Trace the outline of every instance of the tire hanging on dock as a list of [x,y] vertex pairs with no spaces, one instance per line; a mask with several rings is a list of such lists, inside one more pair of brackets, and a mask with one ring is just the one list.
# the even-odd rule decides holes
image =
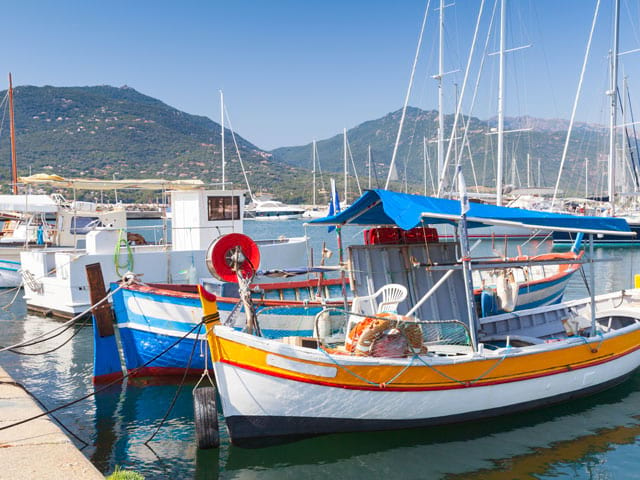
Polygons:
[[220,442],[217,411],[216,390],[214,386],[197,388],[193,392],[195,430],[198,449],[204,449],[217,448]]

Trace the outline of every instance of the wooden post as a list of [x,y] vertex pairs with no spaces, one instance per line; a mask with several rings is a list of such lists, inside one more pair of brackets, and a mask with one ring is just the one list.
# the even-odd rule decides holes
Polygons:
[[[88,281],[91,305],[95,305],[100,301],[104,299],[107,295],[100,264],[95,263],[86,265],[85,269]],[[92,309],[92,313],[95,319],[100,336],[103,337],[114,335],[114,316],[109,302],[106,301]]]
[[[98,383],[110,382],[123,376],[122,366],[114,329],[114,316],[112,308],[107,300],[92,309],[94,349],[93,382]],[[105,287],[100,264],[96,263],[85,266],[89,287],[91,306],[95,305],[107,297],[107,292]]]

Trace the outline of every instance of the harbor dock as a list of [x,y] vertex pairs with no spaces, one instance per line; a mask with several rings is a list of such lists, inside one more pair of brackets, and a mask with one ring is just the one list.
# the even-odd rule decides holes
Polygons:
[[[37,478],[73,480],[78,479],[88,480],[105,478],[78,449],[59,427],[47,416],[42,417],[6,430],[0,430],[0,465],[2,465],[1,478],[22,479],[32,479]],[[22,388],[0,367],[0,427],[43,413],[43,411],[29,394]]]

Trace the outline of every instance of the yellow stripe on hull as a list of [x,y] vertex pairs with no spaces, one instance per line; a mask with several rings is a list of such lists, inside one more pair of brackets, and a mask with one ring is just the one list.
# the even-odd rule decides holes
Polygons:
[[[461,388],[511,382],[561,373],[604,363],[632,352],[640,347],[640,329],[636,329],[604,339],[593,338],[589,341],[579,338],[522,348],[504,349],[498,353],[489,353],[451,357],[428,356],[400,359],[376,358],[331,354],[310,350],[303,351],[299,348],[260,339],[246,335],[247,343],[238,342],[220,335],[209,332],[209,340],[215,361],[219,361],[262,373],[304,382],[316,383],[346,388],[363,389],[380,388],[392,390],[419,390]],[[335,372],[334,376],[328,376],[326,372]],[[280,357],[282,361],[274,361],[274,357]],[[310,372],[325,372],[320,375]]]

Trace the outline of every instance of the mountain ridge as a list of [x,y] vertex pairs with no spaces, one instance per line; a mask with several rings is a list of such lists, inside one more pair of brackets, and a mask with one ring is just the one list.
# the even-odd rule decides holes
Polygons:
[[[164,177],[168,179],[195,178],[214,184],[221,180],[220,124],[206,117],[189,114],[125,85],[120,87],[101,85],[84,87],[22,86],[14,88],[18,165],[19,175],[43,171],[71,177],[118,178]],[[270,151],[261,149],[240,135],[234,134],[253,190],[270,192],[283,201],[291,203],[308,202],[311,197],[311,144],[276,148]],[[525,155],[529,152],[534,166],[539,159],[545,168],[542,183],[549,186],[557,168],[568,123],[560,119],[535,119],[531,117],[516,117],[505,120],[509,129],[528,125],[534,128],[531,132],[505,136],[505,159],[517,159],[517,169],[524,172]],[[435,144],[437,112],[409,106],[397,158],[397,169],[401,180],[394,187],[421,192],[424,182],[423,142],[427,142],[431,168],[435,168]],[[368,177],[367,155],[370,144],[373,154],[372,176],[377,179],[376,185],[384,185],[402,110],[397,110],[379,118],[365,121],[347,131],[349,148],[361,179]],[[467,159],[462,161],[465,174],[475,182],[490,185],[495,182],[493,121],[464,116],[469,134],[468,152],[477,164],[472,170]],[[321,168],[327,175],[331,172],[342,190],[343,152],[342,133],[317,142]],[[604,136],[599,126],[581,124],[575,130],[570,161],[575,162],[585,156],[595,157]],[[225,130],[226,177],[237,187],[246,187],[230,129]],[[6,164],[0,166],[0,176],[6,185],[9,178],[9,137],[0,134],[0,158],[7,159]],[[454,116],[445,114],[445,131],[450,131]],[[352,172],[350,181],[352,196],[357,196],[355,179]],[[567,173],[575,182],[576,168]],[[323,179],[326,191],[329,180]],[[360,182],[368,187],[368,180]]]

